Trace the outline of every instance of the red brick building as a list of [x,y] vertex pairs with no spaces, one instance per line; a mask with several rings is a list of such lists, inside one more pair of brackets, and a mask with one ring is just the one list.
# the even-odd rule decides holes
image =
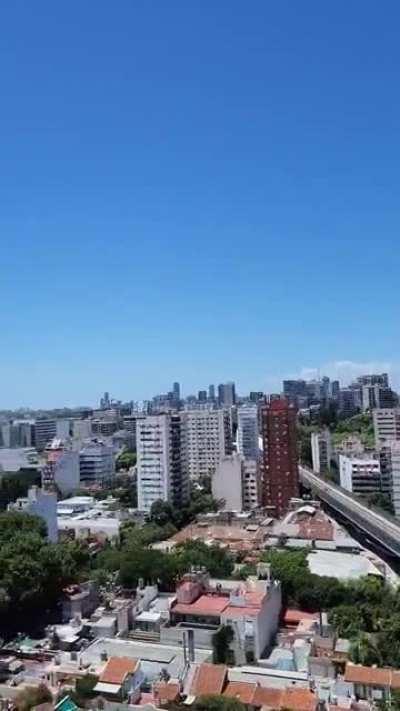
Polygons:
[[297,417],[296,408],[285,399],[275,399],[262,409],[262,428],[264,467],[264,472],[262,494],[262,505],[274,507],[276,515],[280,516],[287,511],[290,499],[299,495],[296,421]]

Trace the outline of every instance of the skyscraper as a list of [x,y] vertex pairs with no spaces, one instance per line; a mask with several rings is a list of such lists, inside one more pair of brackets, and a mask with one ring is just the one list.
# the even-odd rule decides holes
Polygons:
[[210,384],[208,388],[208,396],[209,400],[214,400],[215,398],[215,386],[212,384]]
[[277,516],[281,516],[287,510],[289,502],[292,497],[298,496],[299,490],[297,451],[296,416],[296,408],[284,398],[273,401],[267,406],[262,409],[262,428],[264,467],[264,476],[262,496],[263,506],[273,506]]
[[238,451],[243,457],[256,460],[258,456],[258,410],[257,405],[243,405],[238,408],[238,435],[237,439],[238,443]]
[[236,403],[236,397],[235,386],[234,382],[230,382],[218,385],[218,399],[220,405],[226,407],[230,407]]
[[180,386],[179,382],[174,382],[173,385],[173,396],[174,400],[179,401],[180,399]]

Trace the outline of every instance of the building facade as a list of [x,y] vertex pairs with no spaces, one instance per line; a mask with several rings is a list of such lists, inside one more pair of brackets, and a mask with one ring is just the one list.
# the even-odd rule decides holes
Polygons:
[[79,452],[80,480],[81,484],[88,486],[93,485],[103,485],[109,483],[115,477],[115,465],[113,448],[109,446],[101,440],[94,439],[86,442]]
[[343,455],[339,455],[339,462],[340,484],[346,490],[359,495],[368,495],[376,493],[390,493],[391,489],[390,478],[388,474],[382,475],[381,470],[380,460],[369,456],[350,457]]
[[262,409],[262,430],[264,466],[262,490],[262,505],[268,507],[273,507],[275,514],[281,516],[288,508],[290,498],[299,496],[299,484],[297,446],[296,421],[297,417],[296,408],[285,399],[273,400],[274,401]]
[[36,420],[34,428],[35,444],[36,448],[40,451],[44,450],[47,444],[55,438],[64,439],[68,439],[70,435],[71,424],[69,419],[45,419],[41,420]]
[[313,432],[311,435],[311,440],[312,460],[313,470],[318,473],[325,473],[329,470],[332,457],[332,447],[331,434],[328,428],[321,432]]
[[243,405],[238,408],[237,416],[238,420],[237,439],[237,448],[239,453],[246,458],[253,459],[257,459],[258,455],[258,410],[257,405]]
[[400,441],[400,408],[378,408],[373,411],[373,421],[374,427],[375,445],[378,449],[389,440]]
[[149,512],[153,503],[160,500],[169,502],[178,507],[186,504],[189,498],[189,484],[186,451],[185,413],[168,413],[157,415],[149,415],[137,421],[137,470],[138,492],[138,509]]
[[223,410],[191,410],[183,412],[186,442],[186,452],[189,476],[192,480],[197,480],[202,477],[212,477],[221,458],[230,454],[232,449],[231,440],[231,431],[229,413]]

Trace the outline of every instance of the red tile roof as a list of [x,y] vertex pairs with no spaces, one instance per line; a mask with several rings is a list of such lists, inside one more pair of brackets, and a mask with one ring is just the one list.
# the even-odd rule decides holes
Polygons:
[[229,604],[229,596],[211,595],[202,595],[192,603],[177,603],[171,610],[171,612],[184,615],[219,616]]
[[165,703],[175,701],[177,700],[180,694],[180,687],[178,683],[168,682],[157,682],[154,687],[154,697],[161,703]]
[[224,686],[227,674],[227,667],[224,665],[215,665],[208,663],[201,663],[197,669],[191,686],[190,695],[195,696],[202,696],[212,694],[221,694]]
[[131,674],[135,672],[138,666],[138,660],[126,657],[110,657],[105,668],[100,676],[99,681],[105,683],[121,685],[128,674]]
[[223,693],[223,695],[231,698],[235,698],[239,700],[244,704],[253,704],[255,694],[257,687],[257,683],[239,682],[228,682],[228,683]]
[[256,607],[246,607],[248,606],[243,607],[231,605],[228,605],[223,612],[224,618],[225,616],[234,617],[238,617],[249,616],[256,617],[260,611],[260,609]]
[[282,694],[282,689],[269,687],[269,688],[261,687],[257,686],[254,697],[253,701],[253,705],[257,706],[261,706],[273,709],[279,708]]
[[291,625],[297,625],[300,621],[305,619],[308,620],[318,620],[319,616],[318,613],[312,613],[300,610],[294,609],[286,609],[284,616],[284,623]]
[[395,688],[400,688],[400,671],[387,668],[370,667],[366,666],[347,663],[345,673],[345,681],[358,684],[374,685],[379,686],[391,686],[395,684]]
[[288,688],[283,690],[280,704],[282,708],[289,708],[293,711],[315,711],[318,704],[318,698],[314,693],[307,689],[303,688]]

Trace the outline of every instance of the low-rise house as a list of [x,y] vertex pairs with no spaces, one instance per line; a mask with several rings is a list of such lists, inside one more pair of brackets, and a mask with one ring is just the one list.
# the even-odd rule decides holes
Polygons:
[[140,686],[144,679],[141,669],[139,660],[125,657],[111,657],[107,663],[99,678],[98,682],[94,688],[95,691],[113,700],[128,700],[133,703],[140,697]]
[[369,666],[358,665],[347,662],[345,672],[345,681],[353,684],[355,696],[359,699],[371,701],[377,701],[389,699],[392,690],[400,690],[400,670],[389,668],[367,667]]

